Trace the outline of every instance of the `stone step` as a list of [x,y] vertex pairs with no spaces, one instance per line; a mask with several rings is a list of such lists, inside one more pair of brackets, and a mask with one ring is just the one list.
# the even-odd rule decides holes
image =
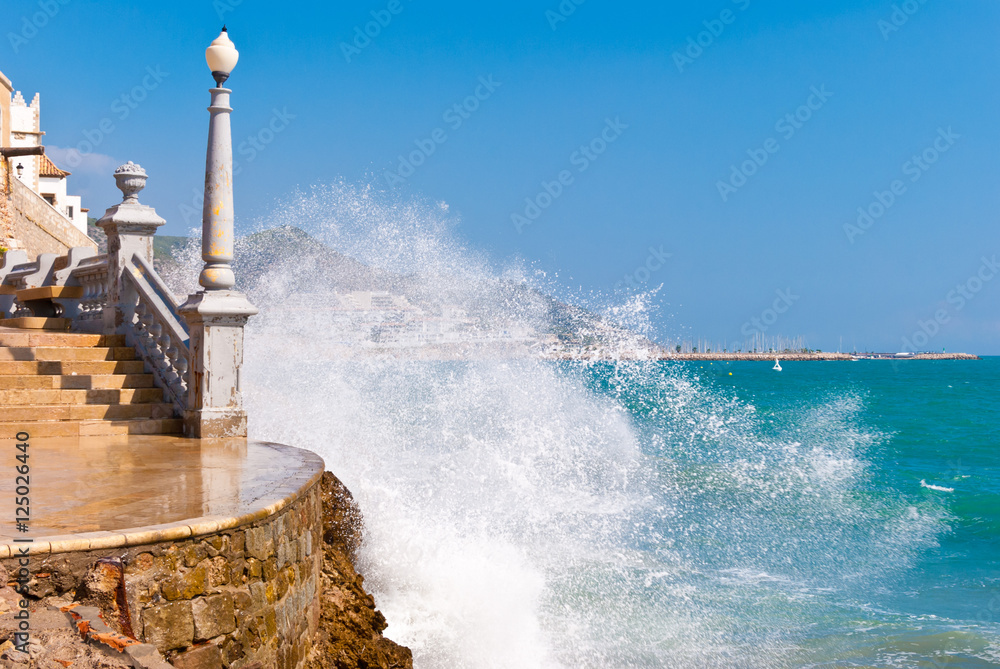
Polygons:
[[150,374],[138,374],[92,375],[49,376],[35,377],[53,379],[53,388],[62,389],[103,389],[126,388],[155,388],[154,376]]
[[0,347],[0,361],[104,361],[133,360],[137,357],[135,350],[130,347]]
[[[11,375],[7,376],[0,376],[0,390],[23,389],[52,389],[56,387],[54,383],[56,379],[65,378],[47,375]],[[88,377],[68,377],[71,378],[90,378]]]
[[168,419],[175,418],[174,405],[166,403],[147,403],[145,404],[102,404],[80,405],[71,404],[8,406],[3,408],[3,419],[8,422],[67,421],[96,420]]
[[36,374],[49,375],[97,375],[120,374],[140,374],[145,373],[143,361],[126,361],[0,361],[0,376],[7,375],[32,375]]
[[163,391],[159,388],[154,388],[68,389],[26,389],[0,390],[0,407],[26,406],[35,405],[70,404],[133,404],[158,403],[163,401]]
[[54,389],[100,389],[123,388],[151,388],[155,385],[153,376],[149,374],[120,374],[116,375],[78,375],[74,376],[38,375],[22,375],[0,376],[0,390],[25,389],[47,390]]
[[66,331],[70,330],[72,323],[71,319],[54,317],[15,317],[2,320],[3,327],[27,330],[50,331]]
[[31,437],[92,436],[139,434],[180,434],[182,430],[182,420],[174,418],[163,419],[101,420],[14,422],[4,421],[0,423],[0,440],[14,439],[17,433],[26,432]]
[[124,335],[104,335],[75,333],[15,331],[0,328],[0,346],[7,347],[67,347],[78,348],[101,347],[121,347],[126,346]]

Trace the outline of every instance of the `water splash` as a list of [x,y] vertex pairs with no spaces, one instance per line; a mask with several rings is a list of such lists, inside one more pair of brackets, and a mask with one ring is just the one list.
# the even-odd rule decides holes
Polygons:
[[[265,224],[297,227],[342,255],[284,236],[287,252],[276,249],[275,238],[263,232],[241,243],[243,288],[262,312],[247,328],[245,386],[252,436],[316,450],[355,494],[367,522],[361,568],[389,622],[388,636],[414,649],[416,668],[778,667],[803,665],[814,621],[828,619],[874,584],[885,585],[942,531],[941,513],[898,496],[870,494],[869,452],[888,438],[863,425],[864,396],[850,393],[807,401],[777,423],[745,399],[714,387],[682,366],[636,362],[560,364],[517,350],[475,350],[458,360],[420,360],[404,351],[349,355],[333,336],[331,294],[366,284],[406,293],[424,304],[466,303],[486,327],[551,328],[553,278],[517,262],[498,267],[455,240],[456,221],[443,205],[382,200],[371,189],[335,184],[292,195]],[[590,305],[618,322],[647,330],[651,294],[618,303],[597,295]]]

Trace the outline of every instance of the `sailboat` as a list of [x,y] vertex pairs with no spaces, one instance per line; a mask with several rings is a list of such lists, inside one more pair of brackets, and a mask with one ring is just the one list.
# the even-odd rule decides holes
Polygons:
[[774,364],[773,370],[778,371],[782,371],[782,367],[781,366],[778,358],[776,356],[775,362],[775,366]]

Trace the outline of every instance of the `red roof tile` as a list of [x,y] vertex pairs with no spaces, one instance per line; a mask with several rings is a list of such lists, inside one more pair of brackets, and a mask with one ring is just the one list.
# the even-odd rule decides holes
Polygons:
[[47,177],[64,178],[70,175],[70,172],[62,170],[55,165],[48,156],[44,154],[40,156],[40,160],[39,177]]

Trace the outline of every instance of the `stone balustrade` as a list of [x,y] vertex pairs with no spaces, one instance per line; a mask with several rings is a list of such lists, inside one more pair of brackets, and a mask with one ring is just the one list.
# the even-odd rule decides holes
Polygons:
[[[75,278],[76,270],[83,264],[91,264],[96,252],[92,247],[74,247],[64,257],[53,254],[39,254],[33,262],[22,262],[9,268],[6,272],[0,273],[0,294],[13,299],[13,309],[5,303],[0,304],[3,317],[20,318],[57,318],[76,319],[79,313],[80,297],[84,291]],[[23,252],[12,251],[7,254],[13,256],[13,260],[23,259]]]
[[131,329],[126,335],[153,370],[157,385],[163,388],[179,413],[187,409],[188,397],[188,386],[187,371],[190,365],[189,337],[184,323],[177,314],[177,299],[141,255],[135,254],[124,275],[131,290],[124,292],[129,299],[136,300],[129,310],[133,313]]

